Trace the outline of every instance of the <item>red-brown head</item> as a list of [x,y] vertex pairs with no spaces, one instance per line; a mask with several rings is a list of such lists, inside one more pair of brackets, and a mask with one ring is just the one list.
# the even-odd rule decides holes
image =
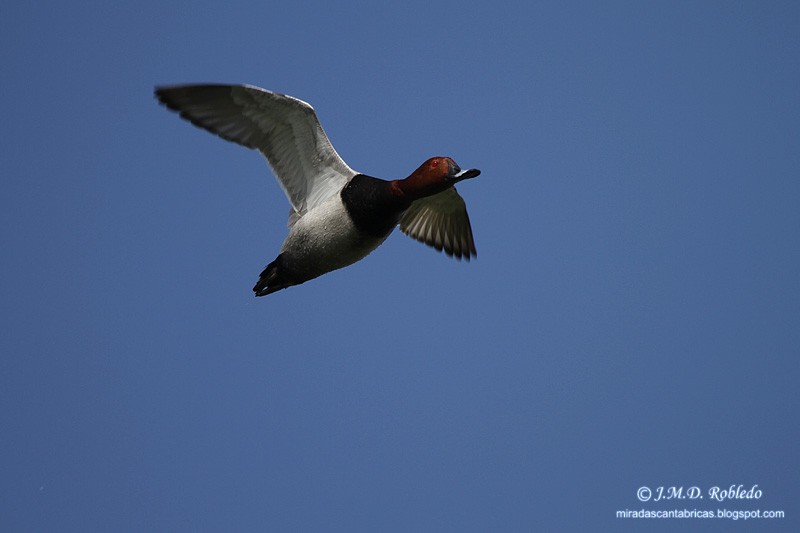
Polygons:
[[432,157],[426,161],[407,178],[395,182],[396,186],[405,197],[416,199],[434,195],[451,187],[460,181],[478,176],[481,170],[476,169],[462,170],[451,157]]

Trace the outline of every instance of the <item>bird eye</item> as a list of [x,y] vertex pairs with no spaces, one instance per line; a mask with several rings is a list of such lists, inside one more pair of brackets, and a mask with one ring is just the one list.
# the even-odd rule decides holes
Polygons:
[[437,159],[433,159],[431,162],[431,166],[433,167],[437,167],[439,164],[439,160]]

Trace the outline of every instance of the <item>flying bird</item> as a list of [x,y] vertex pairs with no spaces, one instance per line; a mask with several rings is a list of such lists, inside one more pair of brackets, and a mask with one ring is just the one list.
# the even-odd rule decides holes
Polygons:
[[464,201],[453,186],[459,182],[480,175],[479,169],[462,170],[451,157],[431,157],[405,179],[385,180],[363,174],[352,169],[340,158],[325,133],[312,106],[302,100],[249,85],[202,84],[156,87],[154,96],[165,106],[193,124],[225,139],[262,153],[290,202],[289,231],[277,257],[263,270],[253,289],[256,296],[263,296],[302,283],[359,261],[384,242],[398,224],[402,232],[451,256],[467,260],[476,255],[472,232]]

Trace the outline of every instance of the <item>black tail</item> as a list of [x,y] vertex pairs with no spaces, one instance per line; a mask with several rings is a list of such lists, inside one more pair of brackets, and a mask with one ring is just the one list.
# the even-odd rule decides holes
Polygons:
[[260,275],[259,279],[253,288],[256,297],[264,296],[288,287],[301,283],[303,282],[292,281],[284,268],[282,254],[279,254],[274,261],[267,265]]

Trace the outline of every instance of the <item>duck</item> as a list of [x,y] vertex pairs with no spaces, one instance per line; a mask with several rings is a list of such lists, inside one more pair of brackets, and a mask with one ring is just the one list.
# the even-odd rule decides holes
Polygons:
[[406,178],[385,180],[353,170],[337,153],[323,129],[312,106],[298,98],[249,85],[192,84],[154,87],[155,98],[164,106],[192,124],[226,140],[261,152],[291,204],[287,235],[276,258],[263,269],[253,289],[256,296],[264,296],[308,281],[361,260],[383,243],[398,225],[403,233],[452,257],[468,261],[477,254],[464,200],[455,189],[456,183],[479,176],[479,169],[462,170],[452,157],[436,156],[429,158]]

